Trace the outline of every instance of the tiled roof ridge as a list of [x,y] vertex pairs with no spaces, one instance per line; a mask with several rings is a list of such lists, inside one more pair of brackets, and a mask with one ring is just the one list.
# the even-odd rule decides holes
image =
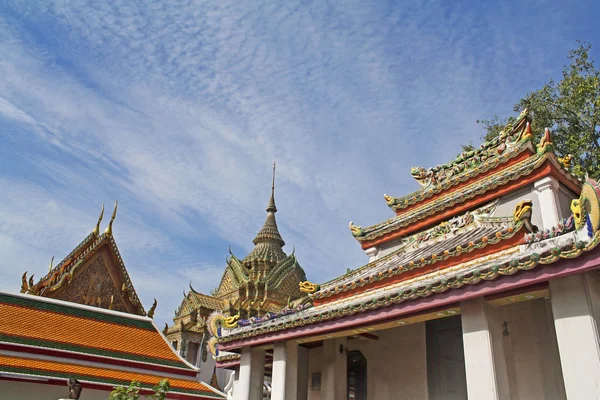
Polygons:
[[[374,263],[379,262],[388,258],[392,257],[402,251],[406,250],[407,247],[415,244],[419,237],[435,231],[441,227],[450,226],[451,222],[469,216],[473,217],[467,220],[463,219],[464,225],[462,224],[456,227],[456,231],[462,231],[470,226],[488,223],[497,224],[508,223],[512,222],[513,216],[501,217],[491,217],[495,211],[498,204],[498,198],[483,206],[460,215],[452,217],[434,226],[421,231],[410,234],[406,237],[400,238],[402,242],[403,246],[395,251],[355,269],[351,270],[351,274],[354,274],[369,267]],[[321,288],[349,275],[347,274],[320,284]],[[437,236],[432,238],[432,242],[437,242],[446,238]],[[447,233],[442,231],[441,234]],[[456,234],[456,232],[451,233]]]
[[[498,231],[494,237],[484,236],[478,240],[470,242],[468,246],[464,248],[460,246],[452,250],[447,250],[440,254],[435,253],[429,258],[412,261],[407,265],[402,265],[396,266],[384,272],[380,272],[358,280],[336,286],[330,289],[336,282],[343,281],[346,276],[339,277],[329,282],[322,284],[319,291],[312,294],[311,297],[319,299],[328,297],[357,288],[410,271],[454,257],[473,251],[477,249],[481,249],[491,244],[496,244],[503,240],[510,239],[523,228],[523,221],[520,221],[515,224],[512,217],[508,218],[498,218],[495,222],[492,218],[484,223],[489,224],[505,225],[506,229],[502,231]],[[406,251],[406,247],[403,247],[398,250],[368,264],[350,273],[353,275],[358,275],[369,268],[382,263],[386,260],[395,256],[400,252]],[[424,246],[431,246],[433,242],[427,242]],[[435,239],[436,243],[447,239]],[[410,242],[407,246],[413,245],[416,242]],[[475,225],[481,222],[474,222]]]
[[[413,203],[409,201],[417,192],[435,190],[451,179],[456,183],[462,180],[456,178],[468,173],[474,169],[478,169],[477,174],[484,172],[490,168],[507,161],[519,154],[526,148],[533,137],[530,128],[531,117],[525,108],[512,125],[508,125],[493,139],[485,142],[477,149],[470,151],[464,151],[454,160],[446,164],[434,166],[426,170],[420,167],[412,167],[411,174],[423,187],[420,191],[398,198],[385,196],[389,207],[396,209],[402,209]],[[483,164],[484,168],[479,169]]]
[[447,208],[463,202],[486,192],[494,189],[499,186],[529,174],[534,170],[543,165],[549,158],[549,153],[545,153],[532,156],[506,169],[497,172],[481,180],[473,182],[460,192],[451,192],[443,196],[434,204],[425,204],[409,214],[405,214],[397,215],[383,222],[364,228],[357,226],[351,226],[353,236],[360,242],[373,240],[419,220],[423,219]]

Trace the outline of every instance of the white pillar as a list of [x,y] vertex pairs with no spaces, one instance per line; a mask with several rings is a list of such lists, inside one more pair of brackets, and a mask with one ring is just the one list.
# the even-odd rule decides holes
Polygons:
[[[338,338],[323,341],[323,358],[322,373],[321,398],[329,400],[346,400],[347,392],[347,342],[346,338]],[[339,351],[341,347],[342,352]]]
[[272,383],[271,400],[297,400],[298,364],[298,345],[294,342],[276,342],[274,348],[272,378]]
[[483,298],[480,298],[461,303],[463,339],[468,398],[475,400],[488,400],[510,399],[510,395],[502,339],[502,322],[498,312],[486,303]]
[[234,397],[237,400],[262,400],[263,396],[264,370],[264,351],[247,347],[242,348],[239,371],[239,379],[235,386]]
[[561,219],[561,214],[558,199],[559,182],[553,177],[546,177],[534,183],[535,191],[539,201],[542,220],[544,229],[549,229],[557,225]]
[[299,351],[297,343],[293,342],[287,342],[287,357],[286,380],[286,389],[284,399],[287,400],[297,400],[298,396],[298,382],[299,372],[298,367],[299,363]]
[[568,399],[600,399],[600,354],[598,324],[600,301],[600,277],[597,272],[590,272],[585,274],[570,276],[550,281],[551,302],[563,375],[566,394]]
[[272,380],[271,384],[272,388],[271,393],[271,400],[285,400],[286,388],[287,353],[287,349],[286,342],[275,342],[274,347],[272,373]]

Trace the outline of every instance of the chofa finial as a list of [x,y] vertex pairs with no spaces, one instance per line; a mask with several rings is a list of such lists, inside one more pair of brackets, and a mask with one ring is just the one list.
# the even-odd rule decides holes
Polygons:
[[107,235],[112,235],[112,227],[114,220],[115,220],[118,206],[118,201],[115,201],[115,206],[109,224],[106,229],[104,233]]
[[98,236],[100,232],[100,224],[103,218],[104,212],[104,205],[103,203],[101,210],[101,212],[96,225],[93,231],[94,236]]
[[155,311],[157,306],[157,301],[155,298],[154,301],[150,309],[147,314],[147,315],[149,318],[153,318],[154,316]]
[[51,259],[48,270],[50,272],[52,269],[53,267],[54,255]]

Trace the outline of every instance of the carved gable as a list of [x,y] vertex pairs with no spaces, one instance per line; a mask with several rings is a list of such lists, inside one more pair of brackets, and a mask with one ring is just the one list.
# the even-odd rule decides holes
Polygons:
[[104,254],[100,254],[95,258],[91,260],[86,264],[82,266],[70,283],[66,285],[54,295],[48,297],[76,303],[90,305],[107,309],[112,309],[117,311],[128,312],[127,308],[120,294],[120,288],[117,287],[110,274]]
[[232,292],[233,291],[237,290],[239,286],[235,278],[233,273],[229,267],[227,267],[218,290],[218,296],[222,296]]

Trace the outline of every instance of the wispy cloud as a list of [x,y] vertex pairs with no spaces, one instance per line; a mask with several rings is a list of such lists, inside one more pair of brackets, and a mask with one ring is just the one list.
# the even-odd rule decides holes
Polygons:
[[65,256],[93,227],[101,203],[121,202],[114,234],[143,302],[149,306],[154,296],[160,301],[158,318],[169,319],[190,279],[199,291],[217,286],[229,243],[240,256],[251,249],[251,240],[263,221],[270,183],[270,162],[277,159],[277,199],[280,230],[313,281],[323,281],[363,263],[366,259],[346,228],[350,219],[365,226],[392,216],[381,197],[384,192],[400,195],[416,188],[408,173],[411,166],[443,163],[459,152],[460,144],[480,136],[474,120],[496,113],[508,113],[513,102],[560,70],[563,53],[595,25],[590,17],[577,14],[578,7],[598,8],[590,4],[558,5],[508,3],[492,8],[478,4],[437,2],[405,5],[389,3],[220,2],[186,1],[159,2],[44,2],[33,7],[26,1],[0,5],[0,225],[3,280],[0,289],[17,289],[20,275],[26,269],[42,274],[51,256]]

